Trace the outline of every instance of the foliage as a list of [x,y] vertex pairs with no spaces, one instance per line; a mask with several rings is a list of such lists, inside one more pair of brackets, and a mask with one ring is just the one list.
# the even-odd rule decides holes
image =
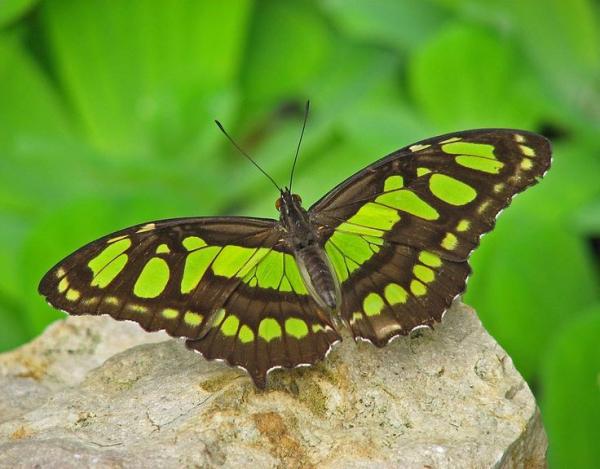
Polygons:
[[593,467],[593,434],[597,436],[599,396],[597,377],[600,367],[597,351],[600,267],[591,247],[600,237],[600,54],[600,9],[590,0],[522,0],[515,2],[460,0],[394,1],[323,0],[302,2],[270,0],[187,1],[131,0],[125,1],[7,0],[0,5],[0,277],[0,349],[9,349],[31,338],[61,314],[48,308],[34,291],[43,273],[63,256],[100,235],[134,223],[166,217],[235,213],[272,216],[274,195],[269,182],[236,154],[211,122],[218,117],[267,170],[280,182],[287,178],[306,97],[314,104],[294,186],[309,205],[325,190],[378,157],[410,142],[447,131],[489,126],[525,128],[544,132],[554,140],[555,163],[544,182],[519,197],[473,257],[474,272],[466,297],[541,397],[555,466]]
[[550,450],[551,460],[559,467],[592,467],[593,462],[600,461],[600,449],[598,445],[598,422],[600,422],[600,408],[597,404],[598,400],[598,363],[600,363],[600,349],[597,344],[600,333],[600,304],[577,316],[563,331],[557,334],[544,357],[541,376],[544,384],[542,404],[546,426],[551,442]]

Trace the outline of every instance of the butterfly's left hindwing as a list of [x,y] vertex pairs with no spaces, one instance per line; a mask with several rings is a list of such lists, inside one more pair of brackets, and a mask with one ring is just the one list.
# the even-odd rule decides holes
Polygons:
[[320,321],[317,307],[306,291],[293,256],[285,247],[275,220],[224,217],[212,218],[167,220],[137,226],[117,232],[93,242],[77,251],[55,266],[41,281],[39,291],[52,306],[73,314],[108,314],[118,320],[133,320],[149,331],[164,329],[170,335],[188,338],[187,345],[209,358],[223,359],[248,370],[257,385],[264,386],[268,370],[275,367],[291,367],[301,364],[311,364],[322,358],[339,335]]
[[342,315],[356,336],[365,338],[380,346],[396,335],[406,334],[416,327],[437,322],[456,296],[463,292],[469,271],[467,260],[470,253],[478,245],[480,236],[491,229],[499,212],[508,205],[515,195],[539,180],[550,166],[551,154],[549,143],[544,137],[528,132],[504,129],[483,129],[445,135],[420,142],[395,152],[361,171],[334,189],[310,209],[313,222],[320,227],[321,241],[333,264],[341,284],[343,303],[341,309]]

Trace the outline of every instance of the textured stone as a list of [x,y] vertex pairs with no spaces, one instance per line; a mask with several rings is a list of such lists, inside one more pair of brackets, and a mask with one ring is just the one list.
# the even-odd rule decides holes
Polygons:
[[547,442],[534,398],[504,351],[488,335],[471,309],[457,302],[435,330],[422,330],[394,341],[383,349],[347,338],[333,350],[325,361],[315,367],[270,373],[267,391],[257,391],[244,373],[185,350],[183,342],[144,332],[136,326],[102,317],[69,318],[50,327],[43,336],[18,350],[0,355],[0,467],[240,467],[421,467],[442,468],[469,467],[544,467]]

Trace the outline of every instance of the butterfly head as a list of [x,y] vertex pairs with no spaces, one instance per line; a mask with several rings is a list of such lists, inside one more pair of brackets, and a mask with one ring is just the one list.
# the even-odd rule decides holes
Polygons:
[[276,200],[276,207],[280,214],[280,222],[283,227],[287,231],[290,244],[293,248],[301,248],[312,242],[312,231],[308,213],[302,206],[302,201],[299,195],[291,193],[288,188],[284,188],[281,192],[281,196]]
[[297,194],[292,194],[287,187],[281,191],[281,196],[276,200],[275,205],[276,209],[282,214],[285,212],[290,213],[292,207],[301,208],[302,204],[302,198]]

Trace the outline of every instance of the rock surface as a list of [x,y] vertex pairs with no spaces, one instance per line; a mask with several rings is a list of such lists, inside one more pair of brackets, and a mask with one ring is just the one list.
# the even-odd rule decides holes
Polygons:
[[422,467],[439,468],[474,467],[544,467],[547,441],[534,398],[507,355],[484,330],[473,310],[457,302],[434,331],[424,330],[396,340],[383,349],[346,339],[333,350],[325,361],[315,367],[270,373],[267,391],[257,391],[244,373],[185,350],[183,343],[160,334],[147,334],[133,324],[117,322],[105,317],[76,317],[54,324],[41,337],[15,351],[0,356],[0,467],[60,468],[81,467],[267,467]]

